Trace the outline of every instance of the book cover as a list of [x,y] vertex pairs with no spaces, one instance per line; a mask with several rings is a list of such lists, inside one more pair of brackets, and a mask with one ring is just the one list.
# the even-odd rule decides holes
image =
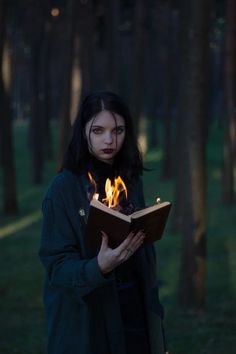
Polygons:
[[165,202],[151,206],[135,212],[130,215],[125,215],[116,210],[109,208],[97,200],[91,200],[86,229],[86,239],[88,243],[94,246],[99,247],[101,243],[101,230],[107,234],[109,238],[109,246],[113,248],[117,247],[128,235],[133,230],[139,230],[143,229],[146,235],[145,242],[154,242],[161,239],[168,217],[171,207],[171,202]]

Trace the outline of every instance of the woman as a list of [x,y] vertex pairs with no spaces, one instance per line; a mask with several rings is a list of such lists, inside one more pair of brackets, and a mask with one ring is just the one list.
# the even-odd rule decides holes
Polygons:
[[120,198],[119,205],[120,212],[129,213],[144,206],[142,183],[140,178],[143,168],[142,160],[136,142],[129,110],[118,96],[110,92],[99,92],[90,95],[84,100],[74,124],[73,136],[66,153],[62,169],[51,183],[43,201],[43,221],[41,243],[39,255],[46,270],[44,298],[49,333],[48,354],[164,354],[166,350],[162,321],[163,311],[158,299],[158,287],[155,272],[156,265],[153,245],[144,243],[145,235],[141,229],[129,234],[116,249],[109,248],[109,236],[101,230],[96,230],[101,236],[101,245],[99,249],[89,246],[85,239],[86,220],[89,208],[89,204],[94,192],[94,185],[88,177],[88,171],[94,177],[100,201],[104,198],[104,186],[107,178],[113,179],[118,175],[122,177],[128,189],[128,200]]

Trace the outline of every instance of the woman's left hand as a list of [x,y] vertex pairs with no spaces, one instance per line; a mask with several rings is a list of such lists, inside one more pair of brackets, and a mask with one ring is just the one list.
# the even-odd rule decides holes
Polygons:
[[144,240],[145,236],[144,232],[142,231],[135,232],[131,232],[127,237],[117,248],[113,249],[108,246],[108,237],[102,230],[102,242],[100,250],[98,254],[98,264],[100,269],[103,274],[109,273],[119,265],[129,259],[132,255],[142,244]]

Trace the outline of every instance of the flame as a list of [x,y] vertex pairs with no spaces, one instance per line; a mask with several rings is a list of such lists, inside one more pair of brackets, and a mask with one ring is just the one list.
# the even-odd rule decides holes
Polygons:
[[103,199],[102,202],[105,202],[108,206],[110,208],[117,206],[120,193],[124,191],[127,199],[127,189],[124,182],[123,181],[119,175],[116,179],[115,177],[114,183],[112,186],[111,181],[109,178],[106,181],[105,188],[106,198]]
[[[108,206],[109,208],[113,208],[117,206],[120,193],[124,192],[127,200],[128,193],[127,195],[127,190],[126,186],[124,182],[120,176],[119,176],[115,178],[114,183],[113,185],[108,177],[105,184],[105,190],[106,198],[102,199],[102,202]],[[92,176],[90,172],[88,172],[88,175],[90,180],[94,187],[95,193],[94,191],[93,199],[94,199],[98,200],[99,196],[97,192],[97,188],[96,183]]]
[[94,187],[94,191],[93,198],[91,199],[95,199],[98,200],[99,196],[99,194],[97,192],[97,186],[95,181],[92,176],[90,172],[88,172],[89,179],[92,184]]

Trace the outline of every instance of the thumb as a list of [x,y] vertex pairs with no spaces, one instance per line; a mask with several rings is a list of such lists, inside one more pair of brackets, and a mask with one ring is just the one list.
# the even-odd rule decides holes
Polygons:
[[104,249],[108,248],[108,238],[107,234],[103,231],[101,231],[102,237],[101,249]]

